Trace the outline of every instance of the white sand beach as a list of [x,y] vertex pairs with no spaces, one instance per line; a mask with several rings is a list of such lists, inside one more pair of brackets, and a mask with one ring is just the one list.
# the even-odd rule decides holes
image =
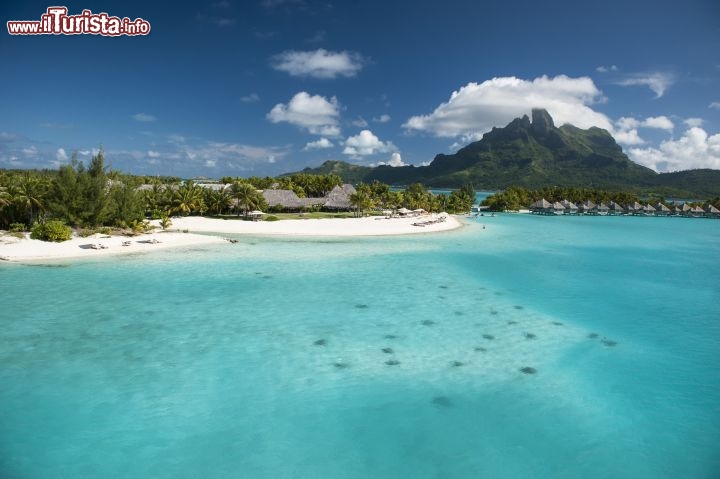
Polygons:
[[[246,221],[215,219],[200,217],[191,217],[173,218],[170,230],[196,232],[260,235],[318,236],[329,237],[373,236],[416,234],[446,231],[458,228],[462,226],[458,218],[445,214],[403,218],[397,217],[389,219],[382,217],[378,217],[318,219],[305,219],[274,221]],[[442,216],[445,220],[422,226],[416,226],[412,223],[422,223],[437,220]]]
[[123,236],[115,236],[101,237],[97,235],[89,237],[75,237],[70,240],[58,243],[29,239],[20,239],[8,236],[0,237],[0,260],[16,262],[32,262],[81,258],[92,258],[122,254],[150,252],[166,248],[207,244],[215,244],[225,242],[222,237],[194,234],[163,232],[163,233],[139,235],[131,238]]
[[269,222],[214,219],[199,217],[173,218],[169,231],[140,235],[131,238],[123,236],[105,236],[77,237],[61,243],[55,243],[29,239],[20,239],[7,235],[0,237],[0,261],[30,262],[99,257],[121,254],[150,252],[166,248],[221,243],[227,240],[220,235],[229,234],[340,237],[398,235],[440,232],[458,228],[462,225],[459,220],[449,215],[443,215],[445,220],[417,227],[412,223],[424,223],[437,220],[439,216],[425,216],[413,218],[392,218],[376,217],[333,219],[304,219]]

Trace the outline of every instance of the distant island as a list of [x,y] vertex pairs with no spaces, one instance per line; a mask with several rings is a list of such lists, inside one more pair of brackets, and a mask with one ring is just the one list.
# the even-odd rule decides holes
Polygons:
[[308,174],[334,174],[340,176],[344,181],[354,183],[378,181],[395,185],[418,183],[440,188],[455,188],[471,183],[479,190],[500,190],[513,186],[529,188],[558,187],[572,187],[630,191],[641,195],[678,197],[700,199],[720,196],[720,171],[708,169],[691,170],[669,173],[659,173],[631,161],[608,131],[595,127],[584,130],[568,124],[556,128],[552,118],[545,109],[532,109],[532,120],[526,116],[514,120],[503,128],[494,128],[480,139],[450,155],[438,154],[428,166],[393,167],[385,165],[374,167],[359,166],[340,161],[327,161],[317,168],[306,168],[301,172]]

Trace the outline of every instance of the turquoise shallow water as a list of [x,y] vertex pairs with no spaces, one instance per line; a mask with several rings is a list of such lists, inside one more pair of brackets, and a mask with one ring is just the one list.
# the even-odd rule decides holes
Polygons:
[[[0,478],[227,478],[480,478],[707,478],[720,476],[720,240],[720,221],[667,218],[542,218],[518,214],[474,219],[463,230],[432,236],[319,241],[240,238],[240,243],[58,266],[0,265],[2,333],[0,337]],[[523,367],[535,368],[536,374],[521,373]]]

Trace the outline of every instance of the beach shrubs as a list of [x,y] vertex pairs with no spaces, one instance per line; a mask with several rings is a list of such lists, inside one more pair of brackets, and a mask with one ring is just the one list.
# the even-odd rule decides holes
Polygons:
[[31,230],[31,238],[44,241],[61,242],[71,239],[72,235],[72,229],[59,220],[51,220],[43,223],[35,223]]
[[273,215],[268,215],[263,219],[266,221],[278,221],[279,219],[277,216]]
[[162,229],[162,230],[166,230],[172,225],[172,221],[170,219],[167,215],[163,215],[160,219],[159,224]]
[[12,233],[22,232],[26,231],[26,226],[25,224],[16,222],[17,223],[10,223],[8,231]]

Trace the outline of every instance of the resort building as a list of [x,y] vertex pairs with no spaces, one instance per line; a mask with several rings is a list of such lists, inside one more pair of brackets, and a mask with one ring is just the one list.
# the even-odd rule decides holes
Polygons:
[[560,203],[564,208],[564,214],[569,214],[573,215],[578,213],[578,206],[576,205],[572,202],[565,199],[560,202]]
[[608,205],[608,214],[611,215],[620,215],[624,214],[624,210],[621,205],[613,201],[611,201]]

